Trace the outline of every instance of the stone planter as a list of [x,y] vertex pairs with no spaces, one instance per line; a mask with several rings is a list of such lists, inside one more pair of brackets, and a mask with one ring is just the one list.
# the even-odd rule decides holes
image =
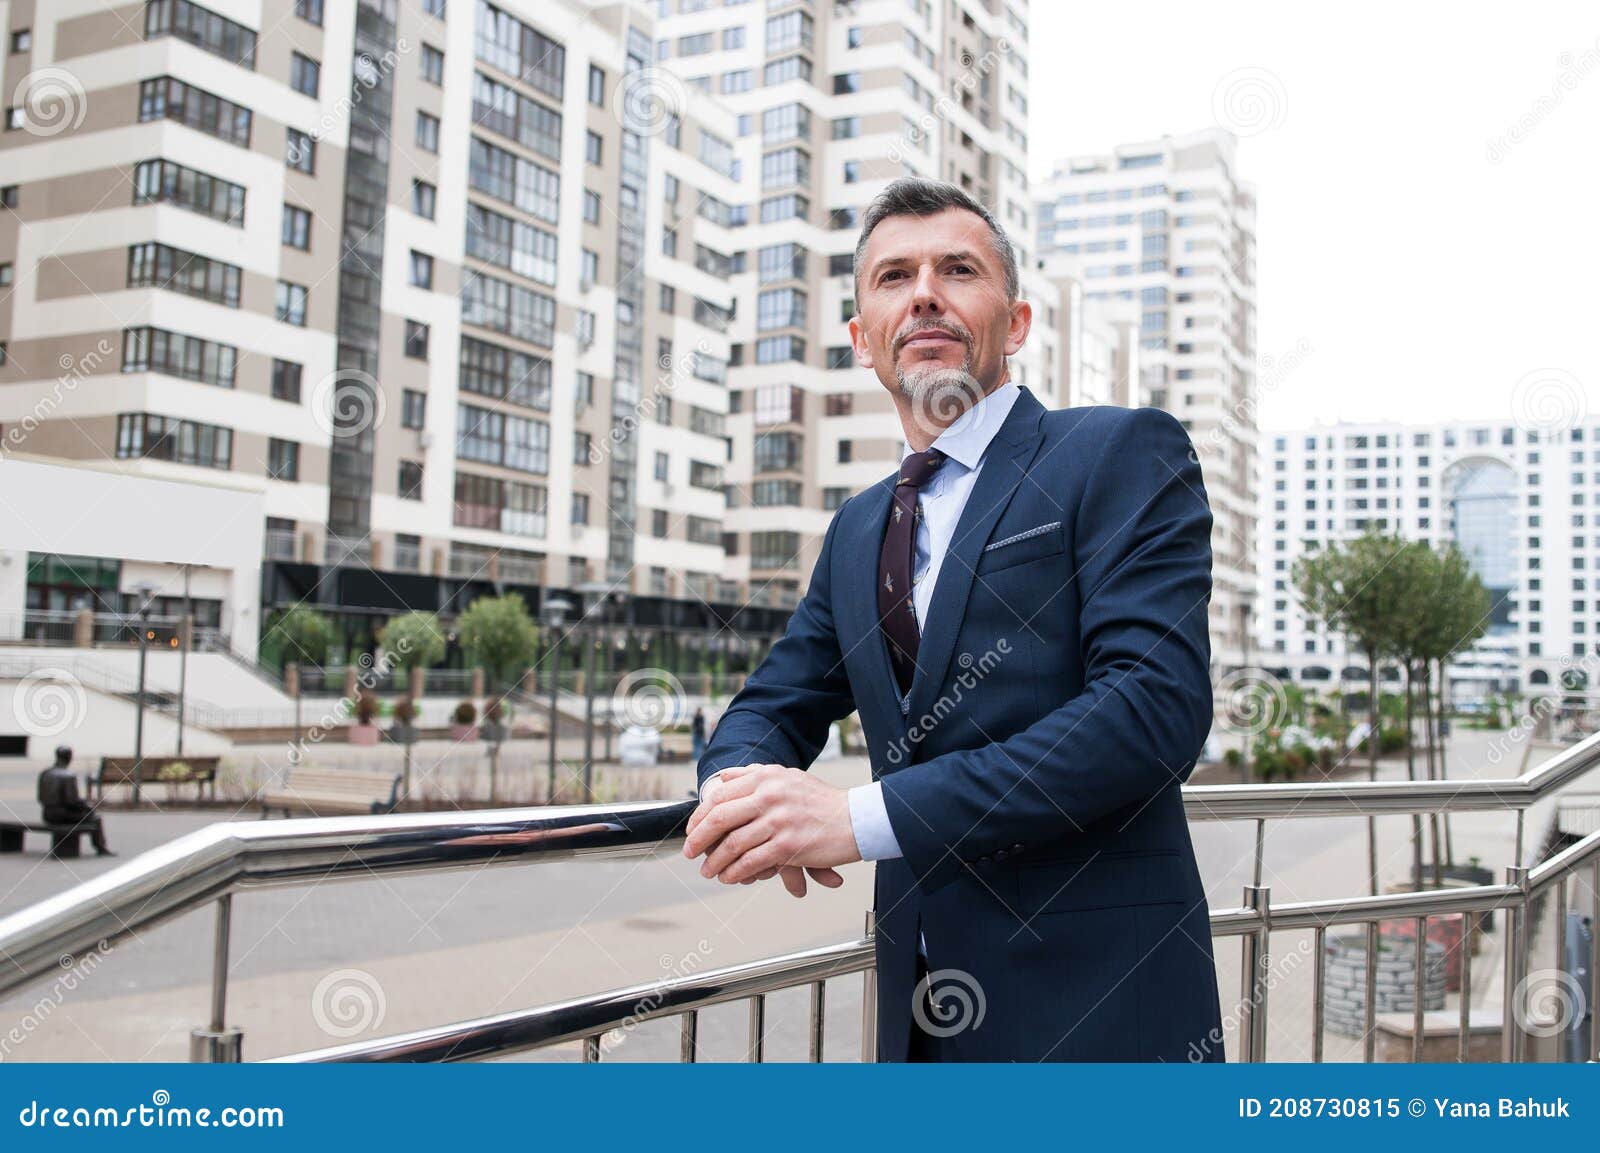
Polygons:
[[453,741],[462,741],[475,739],[477,732],[477,724],[465,725],[452,722],[450,726],[450,736]]
[[[1345,1036],[1361,1036],[1365,1028],[1366,958],[1366,931],[1329,938],[1325,944],[1325,997],[1324,1020],[1327,1029]],[[1414,940],[1380,938],[1377,962],[1375,1014],[1412,1012],[1415,1006],[1416,988],[1415,975],[1416,957]],[[1423,991],[1424,1010],[1442,1010],[1445,1005],[1445,949],[1430,940],[1426,943],[1425,983]]]
[[378,745],[380,735],[380,731],[376,725],[356,723],[349,726],[347,730],[347,739],[349,744],[358,746],[369,747]]

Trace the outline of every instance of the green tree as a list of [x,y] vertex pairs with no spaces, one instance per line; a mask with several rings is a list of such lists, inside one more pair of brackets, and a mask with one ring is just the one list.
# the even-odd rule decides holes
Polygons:
[[443,659],[447,646],[445,631],[436,614],[430,612],[412,611],[389,619],[377,635],[379,641],[398,673],[407,673],[414,668],[428,668]]
[[[1397,628],[1396,611],[1403,611],[1402,593],[1403,577],[1395,562],[1407,546],[1401,537],[1370,531],[1348,544],[1336,543],[1297,560],[1291,575],[1307,616],[1328,630],[1345,635],[1348,647],[1364,654],[1368,662],[1369,778],[1376,780],[1382,721],[1379,696],[1379,661],[1393,654]],[[1377,864],[1375,819],[1368,817],[1370,891],[1377,893]]]
[[291,662],[312,666],[322,666],[334,638],[333,624],[326,616],[303,604],[296,604],[273,614],[269,619],[261,645],[266,659],[280,667]]
[[475,599],[457,622],[458,637],[470,663],[484,668],[493,686],[498,687],[514,681],[535,659],[539,646],[538,631],[520,594],[508,593],[501,597]]

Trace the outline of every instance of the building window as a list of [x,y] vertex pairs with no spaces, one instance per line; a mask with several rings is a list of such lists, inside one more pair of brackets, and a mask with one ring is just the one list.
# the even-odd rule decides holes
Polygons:
[[427,290],[431,290],[433,286],[433,258],[429,255],[412,250],[410,254],[409,267],[409,281],[412,286]]
[[588,73],[588,99],[591,104],[597,107],[604,107],[605,97],[605,71],[598,66],[591,64]]
[[428,356],[429,338],[430,330],[428,324],[408,319],[405,323],[404,344],[406,357],[425,360]]
[[275,438],[269,438],[267,472],[269,478],[288,481],[298,481],[299,446],[297,442]]
[[129,250],[128,288],[147,287],[165,289],[238,309],[241,273],[238,267],[161,244],[146,243],[131,246]]
[[281,242],[286,246],[302,250],[309,250],[309,232],[311,215],[308,211],[285,203],[283,213]]
[[412,211],[417,215],[429,220],[435,219],[436,203],[436,186],[431,183],[414,178],[412,188]]
[[424,81],[437,85],[442,85],[444,66],[444,53],[430,45],[424,44],[422,48],[420,63],[421,76]]
[[238,355],[236,347],[147,326],[124,330],[122,369],[124,373],[149,371],[226,388],[233,388]]
[[398,466],[397,489],[399,498],[407,500],[422,500],[423,466],[420,462],[401,460]]
[[280,280],[277,284],[275,316],[280,321],[302,327],[306,325],[306,316],[308,293],[307,287]]
[[670,458],[668,453],[662,452],[656,452],[654,456],[654,479],[659,482],[668,482]]
[[141,82],[139,116],[141,122],[159,119],[171,119],[240,147],[249,148],[252,117],[250,110],[170,77],[160,77]]
[[147,39],[169,36],[182,40],[244,68],[254,69],[257,34],[247,27],[185,0],[150,0],[145,11],[145,35]]
[[590,498],[588,494],[580,493],[574,493],[572,497],[570,523],[574,525],[587,525],[589,521]]
[[598,165],[602,164],[603,148],[603,138],[593,131],[586,131],[586,146],[585,150],[586,162],[593,165]]
[[31,29],[21,29],[12,33],[11,40],[11,53],[16,54],[31,52]]
[[135,205],[153,203],[169,203],[236,227],[244,227],[245,189],[241,186],[165,160],[152,160],[138,163],[135,173],[133,201]]
[[599,224],[601,203],[599,195],[591,190],[585,189],[583,203],[583,218],[587,224]]
[[426,112],[420,111],[416,115],[415,136],[415,142],[417,146],[425,151],[436,154],[439,149],[439,129],[440,123],[438,118]]
[[271,389],[273,398],[295,403],[299,402],[301,395],[302,366],[297,363],[274,359],[272,368]]
[[425,425],[426,393],[417,390],[405,389],[402,393],[402,411],[401,424],[402,428],[417,430],[423,429]]
[[590,433],[579,431],[574,433],[574,447],[573,462],[578,465],[588,465],[592,463],[592,443]]
[[320,81],[320,66],[318,62],[297,52],[291,52],[290,84],[296,91],[313,98],[317,97]]
[[226,470],[231,469],[231,429],[146,413],[119,414],[116,454],[120,458],[148,458]]
[[295,14],[302,19],[319,26],[323,24],[323,12],[324,0],[296,0],[295,7]]
[[316,142],[308,133],[289,127],[286,131],[285,152],[285,165],[291,169],[308,174],[315,174],[315,152]]

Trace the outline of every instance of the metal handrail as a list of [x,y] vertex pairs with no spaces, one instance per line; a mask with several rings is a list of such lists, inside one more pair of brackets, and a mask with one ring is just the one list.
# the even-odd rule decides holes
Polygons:
[[[584,857],[632,857],[666,853],[680,840],[694,801],[398,815],[216,824],[170,842],[106,873],[0,920],[0,996],[59,969],[59,959],[127,936],[214,900],[219,904],[217,987],[214,991],[214,1030],[222,1030],[222,987],[226,978],[228,903],[231,894],[252,888],[313,883],[328,879]],[[1523,810],[1600,764],[1599,732],[1517,778],[1501,781],[1426,781],[1187,786],[1182,790],[1188,817],[1195,820],[1269,819],[1517,809],[1519,845]],[[1294,926],[1322,928],[1331,923],[1442,915],[1495,908],[1525,909],[1533,890],[1563,881],[1586,862],[1600,868],[1600,837],[1597,832],[1534,870],[1514,868],[1517,884],[1268,907],[1258,881],[1259,904],[1212,912],[1213,932],[1222,935],[1251,935]],[[496,1019],[518,1039],[550,1028],[547,1007]],[[649,988],[689,998],[737,999],[707,991],[700,976],[681,988],[662,981]],[[606,1027],[601,1003],[614,994],[586,1000],[585,1033]],[[478,1022],[446,1028],[459,1033],[487,1026]],[[442,1044],[435,1029],[425,1034],[430,1045]]]

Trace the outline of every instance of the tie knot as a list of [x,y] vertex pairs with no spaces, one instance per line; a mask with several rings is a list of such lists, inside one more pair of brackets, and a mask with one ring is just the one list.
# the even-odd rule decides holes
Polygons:
[[902,462],[897,484],[917,488],[924,484],[938,469],[946,459],[944,453],[932,449],[907,456]]

